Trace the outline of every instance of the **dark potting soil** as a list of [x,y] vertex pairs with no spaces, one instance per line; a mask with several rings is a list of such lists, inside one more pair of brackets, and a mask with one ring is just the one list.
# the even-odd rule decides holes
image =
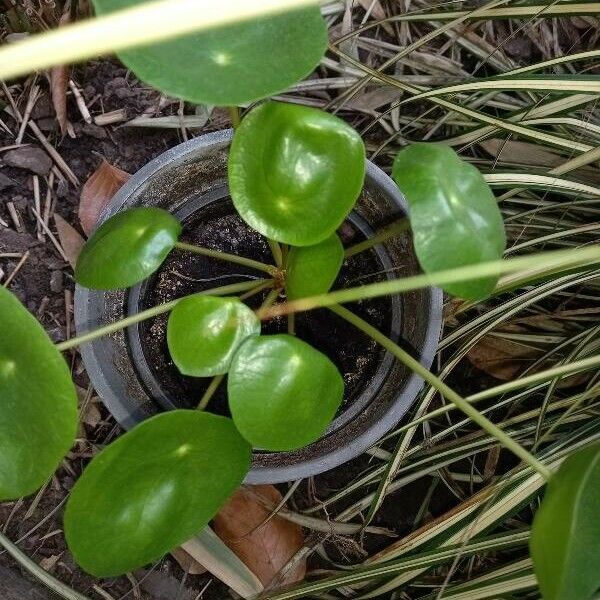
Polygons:
[[[385,352],[373,340],[326,309],[296,315],[296,334],[329,357],[339,369],[345,381],[345,393],[341,411],[357,398],[373,378]],[[144,309],[192,293],[253,278],[263,277],[261,273],[231,263],[180,251],[172,253],[157,274],[150,280],[142,291],[140,308]],[[273,262],[269,247],[264,238],[245,224],[236,213],[230,201],[223,201],[202,209],[184,223],[183,241],[269,263]],[[167,314],[140,325],[140,336],[145,357],[154,376],[174,406],[189,408],[196,406],[211,379],[186,377],[180,374],[169,355],[166,339]],[[348,287],[384,279],[383,267],[375,252],[369,251],[357,255],[344,262],[334,288]],[[373,325],[388,333],[391,327],[391,306],[388,299],[373,299],[353,304],[350,308]],[[228,414],[226,385],[222,384],[210,403],[209,410],[221,414]],[[281,317],[262,324],[263,334],[287,333],[287,320]],[[347,221],[342,227],[343,237],[354,243],[365,238]],[[264,292],[246,300],[253,309],[259,307],[266,294]]]

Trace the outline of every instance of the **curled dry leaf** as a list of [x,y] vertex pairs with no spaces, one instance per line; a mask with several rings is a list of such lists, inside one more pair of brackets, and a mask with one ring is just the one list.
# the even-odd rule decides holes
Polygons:
[[75,268],[79,254],[85,243],[85,241],[79,232],[76,230],[59,215],[55,213],[54,218],[60,244],[70,265]]
[[[256,496],[261,496],[267,505],[276,506],[281,502],[282,496],[274,486],[268,485],[241,487],[222,508],[214,520],[213,527],[218,536],[246,565],[259,579],[266,588],[280,571],[304,544],[304,535],[300,526],[277,516],[269,518],[271,514]],[[303,560],[295,569],[285,576],[281,584],[288,584],[303,580],[306,570],[306,564]]]
[[[51,69],[50,74],[50,83],[52,102],[60,129],[62,136],[66,134],[68,125],[67,112],[67,92],[69,77],[70,66],[66,65],[59,65]],[[60,19],[59,23],[59,27],[70,23],[70,15],[67,9]]]
[[61,133],[64,136],[67,132],[68,123],[67,114],[67,104],[66,93],[68,85],[69,75],[69,66],[61,65],[52,68],[50,73],[52,102]]
[[514,341],[491,335],[486,335],[470,350],[467,356],[471,363],[479,369],[500,380],[509,380],[515,377],[540,356],[541,352],[537,349]]
[[79,218],[83,231],[89,236],[95,225],[101,213],[114,194],[127,182],[131,175],[124,171],[111,165],[104,158],[100,165],[83,186],[80,198],[79,211]]

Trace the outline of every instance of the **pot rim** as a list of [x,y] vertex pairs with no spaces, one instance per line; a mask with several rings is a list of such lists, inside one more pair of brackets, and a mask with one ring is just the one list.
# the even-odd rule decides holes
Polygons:
[[[423,384],[423,379],[411,372],[386,412],[375,420],[350,442],[330,449],[324,454],[316,455],[293,464],[271,465],[253,465],[244,482],[248,484],[275,483],[303,478],[329,470],[354,458],[366,450],[392,429],[412,405]],[[133,195],[153,176],[172,163],[181,161],[201,149],[225,147],[232,138],[233,130],[227,129],[202,135],[171,148],[146,164],[131,177],[110,201],[100,216],[97,226],[120,210]],[[84,364],[93,386],[115,419],[127,430],[138,423],[144,416],[132,399],[124,398],[115,390],[102,366],[110,357],[100,339],[80,347]],[[442,325],[442,291],[436,287],[422,291],[428,295],[428,315],[422,343],[419,349],[421,363],[428,369],[431,365],[436,352]],[[106,292],[92,290],[76,285],[74,314],[76,330],[79,334],[99,318],[99,308],[94,305]],[[388,197],[392,199],[398,209],[407,214],[406,200],[390,177],[367,159],[366,164],[366,177]],[[380,393],[379,388],[374,395],[375,400]],[[396,324],[392,321],[392,330],[396,330]]]

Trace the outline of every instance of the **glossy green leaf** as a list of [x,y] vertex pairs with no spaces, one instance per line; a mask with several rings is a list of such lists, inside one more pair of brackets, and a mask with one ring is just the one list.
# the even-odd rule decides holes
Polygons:
[[78,283],[91,289],[114,289],[125,288],[141,281],[158,269],[177,241],[181,232],[181,226],[178,220],[167,211],[152,207],[131,208],[116,214],[101,225],[92,235],[83,248],[79,256],[75,271],[75,277]]
[[[430,143],[421,143],[412,145],[400,151],[393,164],[392,176],[407,199],[415,249],[421,268],[428,273],[500,259],[506,246],[506,240],[502,217],[493,193],[476,167],[464,161],[449,147]],[[498,279],[497,275],[466,282],[449,284],[443,287],[450,294],[470,300],[481,300],[493,291]]]
[[92,575],[99,577],[115,576],[135,569],[155,560],[200,532],[242,481],[250,466],[251,450],[248,444],[240,435],[230,419],[196,410],[174,410],[146,420],[108,446],[92,460],[72,490],[65,513],[64,528],[68,545],[78,564]]
[[359,134],[342,120],[323,111],[298,105],[270,102],[253,109],[244,119],[234,135],[229,158],[229,187],[234,204],[243,219],[252,227],[269,238],[296,246],[312,245],[321,242],[333,233],[351,210],[361,191],[365,173],[365,148]]
[[74,441],[77,427],[77,397],[68,366],[40,324],[12,294],[0,285],[0,501],[18,498],[30,494],[43,485],[56,469]]
[[179,302],[169,317],[167,332],[167,340],[170,354],[181,373],[192,376],[203,377],[225,374],[229,368],[233,355],[239,346],[248,336],[260,334],[261,327],[260,322],[255,313],[238,299],[206,296],[192,296]]
[[[327,47],[327,29],[317,4],[285,13],[255,19],[148,45],[140,48],[120,51],[119,56],[125,65],[144,81],[170,96],[176,96],[199,104],[222,105],[237,105],[266,97],[283,90],[308,75],[318,64]],[[104,14],[143,3],[146,0],[93,0],[97,14]]]
[[535,516],[531,531],[530,549],[535,571],[544,600],[589,600],[596,591],[600,590],[600,444],[596,443],[569,456],[549,482],[541,504]]
[[333,418],[343,398],[344,386],[343,380],[335,365],[323,354],[308,344],[290,335],[280,334],[250,338],[242,344],[233,359],[228,377],[229,406],[236,426],[242,435],[256,447],[268,450],[293,450],[304,446],[316,440],[322,435]]
[[286,271],[286,286],[287,296],[289,300],[325,293],[330,289],[336,279],[343,262],[344,250],[338,235],[334,234],[318,244],[310,246],[294,247],[289,252]]

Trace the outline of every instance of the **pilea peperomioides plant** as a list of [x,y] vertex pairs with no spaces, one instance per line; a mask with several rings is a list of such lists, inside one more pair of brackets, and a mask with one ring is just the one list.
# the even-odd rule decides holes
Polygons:
[[[343,380],[332,360],[294,335],[292,319],[289,334],[261,335],[261,319],[270,317],[272,305],[285,296],[292,302],[329,293],[342,264],[345,249],[336,233],[360,196],[365,172],[365,148],[359,135],[339,118],[311,108],[268,102],[252,109],[235,132],[229,158],[229,184],[232,200],[243,221],[268,238],[274,256],[274,265],[180,242],[181,225],[169,212],[155,208],[135,208],[118,214],[99,226],[82,251],[74,274],[79,284],[96,289],[126,288],[154,274],[171,251],[186,251],[255,268],[266,278],[217,288],[160,305],[54,347],[40,326],[7,290],[0,288],[0,311],[3,328],[0,343],[0,500],[31,493],[48,479],[73,442],[76,428],[76,395],[59,352],[150,317],[170,311],[166,339],[173,361],[183,375],[214,378],[195,410],[172,410],[149,419],[120,437],[92,460],[71,492],[63,524],[69,546],[79,564],[95,576],[116,576],[157,559],[204,528],[249,471],[252,447],[275,451],[298,449],[320,438],[335,415],[345,394]],[[399,152],[392,175],[408,199],[409,221],[393,231],[410,229],[419,261],[426,274],[500,259],[506,245],[502,220],[494,197],[481,174],[447,147],[420,143]],[[484,417],[399,346],[346,309],[334,304],[331,309],[377,341],[551,482],[533,530],[533,556],[546,598],[582,600],[598,586],[597,572],[578,569],[576,585],[573,573],[585,549],[599,551],[600,535],[586,538],[586,549],[577,538],[599,511],[600,446],[589,448],[568,460],[556,475]],[[490,296],[499,276],[489,273],[446,284],[447,292],[473,301]],[[226,375],[231,419],[209,413],[211,397]],[[564,539],[544,543],[554,519],[569,513]],[[267,292],[262,307],[254,312],[235,294],[252,294]],[[377,236],[360,247],[360,251],[381,241]],[[97,0],[96,4],[111,8],[109,0]],[[128,61],[136,65],[137,55],[133,52]]]

